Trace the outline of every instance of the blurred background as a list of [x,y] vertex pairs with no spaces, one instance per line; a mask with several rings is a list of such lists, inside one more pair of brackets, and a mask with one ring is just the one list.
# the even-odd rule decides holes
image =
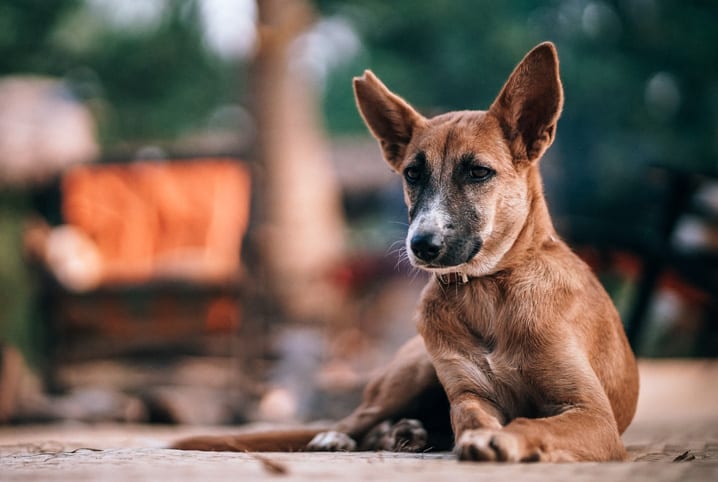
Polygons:
[[350,79],[369,68],[426,116],[454,109],[486,109],[522,55],[540,41],[552,40],[558,47],[566,99],[557,139],[542,163],[549,204],[559,231],[597,272],[622,313],[631,344],[640,356],[705,358],[718,356],[718,11],[716,2],[664,0],[439,1],[431,0],[0,0],[0,422],[95,421],[220,424],[254,421],[299,421],[343,417],[356,403],[369,373],[383,364],[413,332],[413,309],[425,279],[401,258],[406,218],[399,179],[391,174],[355,109]]

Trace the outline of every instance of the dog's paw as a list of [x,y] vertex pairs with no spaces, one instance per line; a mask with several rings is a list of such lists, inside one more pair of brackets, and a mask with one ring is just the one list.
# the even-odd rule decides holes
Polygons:
[[427,432],[420,421],[413,419],[403,419],[392,426],[388,434],[384,438],[385,450],[390,450],[400,452],[418,452],[425,449],[427,445],[428,437]]
[[388,421],[384,421],[374,426],[362,439],[358,450],[367,451],[390,450],[384,447],[385,443],[385,439],[389,436],[393,425]]
[[385,421],[375,426],[363,439],[361,445],[361,450],[382,450],[396,452],[418,452],[426,448],[428,437],[427,433],[420,421],[413,419],[403,419],[393,425],[389,421]]
[[521,436],[516,434],[500,431],[478,429],[465,431],[460,437],[456,445],[455,450],[460,460],[471,461],[526,462],[538,461],[542,459],[542,453],[538,450],[526,450],[525,443]]
[[352,451],[356,449],[357,444],[350,436],[344,433],[335,431],[328,431],[317,434],[307,445],[307,451]]

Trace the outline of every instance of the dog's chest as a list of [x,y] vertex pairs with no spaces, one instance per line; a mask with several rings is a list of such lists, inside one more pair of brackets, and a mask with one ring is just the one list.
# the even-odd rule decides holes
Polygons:
[[440,288],[432,293],[428,291],[425,295],[421,311],[420,330],[437,369],[440,378],[460,382],[461,389],[477,393],[491,399],[504,409],[508,415],[526,411],[531,384],[526,375],[530,357],[521,348],[520,334],[507,328],[517,320],[511,318],[514,314],[502,293],[496,290],[472,289],[467,285],[451,292]]
[[451,358],[458,355],[465,360],[456,367],[454,376],[465,376],[477,387],[484,391],[503,406],[514,404],[518,394],[526,392],[527,381],[524,376],[525,371],[522,358],[514,353],[506,350],[502,344],[494,342],[489,344],[484,343],[481,339],[474,338],[475,343],[470,346],[459,346],[456,354],[450,347],[446,352],[446,357]]

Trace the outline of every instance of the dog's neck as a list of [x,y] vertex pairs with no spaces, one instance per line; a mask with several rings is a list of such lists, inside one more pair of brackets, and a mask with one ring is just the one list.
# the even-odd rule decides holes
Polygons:
[[528,168],[527,179],[529,211],[524,224],[513,245],[503,258],[501,264],[505,263],[510,265],[523,258],[526,253],[530,253],[548,242],[556,242],[558,237],[554,228],[543,191],[543,185],[539,169],[538,162]]

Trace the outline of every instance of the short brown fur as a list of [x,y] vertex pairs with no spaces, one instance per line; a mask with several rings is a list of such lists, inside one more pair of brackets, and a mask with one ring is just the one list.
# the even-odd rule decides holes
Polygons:
[[[534,48],[518,65],[488,111],[454,112],[427,119],[386,88],[370,71],[353,81],[358,107],[393,170],[405,176],[405,191],[411,219],[407,247],[412,263],[435,274],[424,289],[417,316],[419,335],[402,348],[392,364],[368,385],[363,402],[351,415],[311,442],[310,450],[350,449],[381,421],[405,416],[418,397],[441,384],[448,398],[455,450],[460,459],[495,461],[593,461],[622,460],[627,456],[620,437],[634,416],[638,392],[638,371],[615,307],[595,276],[555,233],[544,198],[538,161],[553,141],[563,101],[556,49],[546,42]],[[431,239],[433,251],[421,251],[421,239]]]

